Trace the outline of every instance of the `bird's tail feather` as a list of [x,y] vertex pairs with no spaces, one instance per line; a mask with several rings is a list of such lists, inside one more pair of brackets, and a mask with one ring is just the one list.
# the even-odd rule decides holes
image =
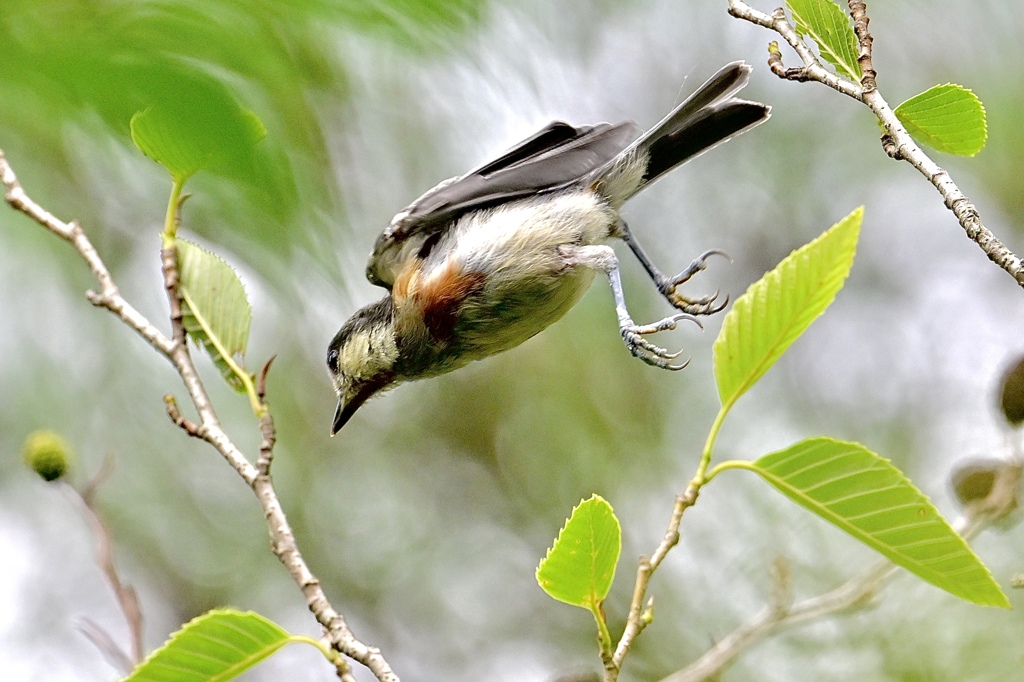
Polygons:
[[605,193],[613,203],[620,204],[672,169],[768,119],[771,109],[768,105],[739,99],[734,96],[748,83],[751,67],[743,62],[734,62],[727,65],[693,93],[664,119],[634,142],[606,166],[595,173],[597,183],[602,185]]

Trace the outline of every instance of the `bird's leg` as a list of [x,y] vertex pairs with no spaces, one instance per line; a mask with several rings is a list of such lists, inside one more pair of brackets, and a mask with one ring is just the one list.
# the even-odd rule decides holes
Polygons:
[[604,272],[608,277],[613,293],[620,331],[627,348],[633,355],[648,364],[665,369],[676,370],[682,369],[688,364],[689,360],[674,366],[671,361],[679,356],[682,351],[673,353],[646,340],[643,336],[661,331],[675,329],[681,320],[690,320],[700,324],[694,316],[684,311],[647,325],[638,325],[632,319],[626,307],[617,257],[611,247],[603,245],[591,245],[587,246],[564,246],[559,249],[569,266],[587,267]]
[[693,261],[681,272],[670,278],[662,274],[640,245],[625,222],[620,220],[619,225],[619,235],[632,251],[665,298],[676,308],[692,315],[710,315],[721,311],[728,303],[728,296],[724,301],[717,305],[718,292],[712,295],[696,298],[687,297],[677,291],[678,287],[706,268],[708,258],[713,255],[728,256],[725,252],[715,249],[706,251]]

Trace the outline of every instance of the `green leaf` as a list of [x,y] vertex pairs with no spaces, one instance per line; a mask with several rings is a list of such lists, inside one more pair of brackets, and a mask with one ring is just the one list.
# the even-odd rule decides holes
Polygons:
[[810,35],[818,46],[821,56],[835,67],[838,74],[859,82],[863,74],[857,59],[858,50],[856,37],[849,18],[844,11],[831,0],[787,0],[787,5],[795,23],[795,28],[800,36]]
[[593,610],[605,599],[610,589],[621,549],[621,529],[610,504],[600,496],[594,495],[575,508],[550,549],[537,568],[536,578],[541,588],[556,600]]
[[244,287],[234,270],[221,258],[188,241],[176,239],[176,246],[180,279],[179,290],[183,303],[183,323],[189,336],[206,349],[228,383],[242,393],[247,389],[241,376],[244,372],[234,360],[234,355],[244,355],[247,344],[251,322],[251,309]]
[[756,382],[819,315],[830,305],[849,273],[855,253],[863,212],[861,206],[816,239],[787,256],[778,266],[752,285],[736,302],[725,318],[721,331],[713,346],[715,376],[723,406],[729,406]]
[[291,636],[279,626],[256,613],[226,609],[211,611],[190,621],[161,647],[153,652],[124,682],[222,682],[236,677],[272,654],[291,641]]
[[261,122],[253,113],[242,108],[223,93],[212,91],[205,93],[210,99],[198,101],[190,100],[186,93],[181,101],[162,101],[134,114],[130,122],[131,136],[137,147],[146,155],[165,166],[175,180],[181,184],[197,172],[208,169],[229,172],[253,164],[253,146],[266,136],[266,131]]
[[970,90],[955,84],[946,84],[933,87],[899,105],[894,113],[910,134],[919,141],[939,151],[962,156],[974,156],[984,148],[987,138],[987,127],[985,110],[979,98]]
[[1009,601],[988,570],[963,539],[945,520],[927,498],[890,462],[859,444],[821,437],[805,440],[781,451],[764,456],[752,463],[751,468],[787,497],[866,544],[922,579],[963,599],[980,604],[1009,608]]

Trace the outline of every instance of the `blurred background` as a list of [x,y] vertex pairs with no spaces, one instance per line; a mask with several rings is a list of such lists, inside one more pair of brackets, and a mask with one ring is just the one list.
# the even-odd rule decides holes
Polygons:
[[[725,249],[734,262],[716,261],[686,291],[739,294],[779,260],[863,203],[867,210],[853,275],[830,310],[732,412],[717,456],[751,458],[819,433],[862,442],[900,466],[951,519],[959,513],[948,480],[959,459],[1004,453],[1008,437],[995,407],[999,374],[1023,351],[1024,293],[968,239],[922,176],[884,157],[869,112],[821,86],[780,82],[765,67],[766,44],[777,37],[727,16],[725,0],[681,1],[265,0],[5,0],[0,7],[0,143],[30,195],[61,218],[80,220],[129,300],[156,322],[165,318],[157,238],[170,185],[166,173],[131,146],[127,121],[151,100],[230,95],[260,116],[269,133],[245,172],[199,175],[190,182],[182,232],[219,252],[240,271],[255,308],[248,367],[277,354],[268,389],[279,431],[274,479],[305,556],[361,640],[379,646],[405,680],[540,682],[600,669],[591,615],[552,601],[535,585],[533,570],[574,504],[596,491],[612,502],[623,525],[624,555],[607,608],[614,632],[622,628],[638,554],[651,552],[663,535],[675,495],[689,479],[718,405],[709,352],[722,318],[656,338],[693,356],[686,372],[664,373],[631,358],[621,345],[608,286],[600,281],[568,316],[518,349],[439,379],[408,385],[366,405],[336,439],[327,437],[335,401],[323,364],[327,342],[351,312],[382,294],[364,280],[365,255],[392,215],[437,181],[474,167],[555,118],[581,123],[630,119],[648,127],[725,62],[744,58],[756,67],[746,96],[774,106],[771,122],[674,172],[629,205],[626,218],[665,272],[675,272],[706,248]],[[117,462],[97,501],[115,536],[121,575],[141,592],[148,649],[203,610],[224,605],[256,610],[297,632],[319,635],[298,591],[268,549],[263,517],[249,490],[210,448],[183,435],[164,415],[163,394],[186,395],[170,366],[116,320],[83,299],[93,277],[69,246],[5,206],[0,215],[0,560],[0,667],[6,680],[93,681],[119,676],[78,628],[87,617],[126,643],[126,628],[93,557],[94,541],[71,494],[41,481],[22,464],[21,443],[36,428],[56,429],[77,452],[73,479],[82,485],[109,454]],[[655,577],[656,621],[640,638],[622,679],[654,681],[682,667],[760,609],[770,597],[772,560],[788,558],[798,599],[835,587],[873,563],[873,553],[739,471],[710,485],[682,523],[682,541]],[[1024,252],[1021,126],[1024,4],[993,1],[907,0],[870,5],[880,88],[893,105],[939,82],[972,87],[989,111],[989,146],[975,159],[937,158],[978,206],[987,225],[1018,254]],[[742,655],[722,680],[1015,680],[1024,662],[1024,622],[1019,613],[970,606],[903,573],[890,584],[877,607],[788,630]],[[253,454],[260,438],[246,400],[228,389],[204,356],[201,366],[226,427]],[[336,679],[312,647],[291,647],[246,675],[247,680]],[[1021,527],[983,533],[974,545],[1004,588],[1024,564]],[[640,322],[669,312],[633,259],[622,250],[630,309]]]

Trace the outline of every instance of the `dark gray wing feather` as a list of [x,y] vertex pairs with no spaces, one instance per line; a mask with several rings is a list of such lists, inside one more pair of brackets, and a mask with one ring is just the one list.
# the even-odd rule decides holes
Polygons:
[[563,122],[553,122],[496,159],[468,173],[457,180],[426,193],[409,207],[405,220],[418,226],[450,221],[467,211],[501,203],[525,196],[557,190],[568,185],[607,163],[623,150],[636,135],[637,129],[633,123],[606,124],[576,127]]
[[377,240],[367,268],[367,277],[373,284],[390,287],[413,247],[421,258],[450,224],[466,212],[501,204],[515,199],[558,190],[567,187],[606,165],[630,143],[639,130],[631,122],[576,127],[556,120],[495,159],[454,180],[439,185],[422,196],[396,217]]

